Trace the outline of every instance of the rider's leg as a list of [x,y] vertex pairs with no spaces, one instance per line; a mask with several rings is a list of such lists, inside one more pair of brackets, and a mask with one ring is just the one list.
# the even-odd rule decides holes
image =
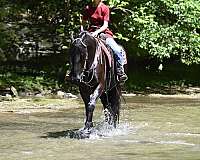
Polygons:
[[118,77],[120,82],[125,82],[128,78],[126,74],[125,75],[124,66],[124,59],[122,55],[123,49],[122,47],[118,45],[114,39],[109,37],[109,38],[106,39],[106,44],[110,46],[112,49],[117,58],[116,57],[117,67],[117,71]]

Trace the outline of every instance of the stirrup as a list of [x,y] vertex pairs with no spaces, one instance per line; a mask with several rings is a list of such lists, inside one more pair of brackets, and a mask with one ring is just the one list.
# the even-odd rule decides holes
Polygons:
[[70,74],[66,74],[64,80],[67,81],[71,81],[71,77]]
[[128,79],[128,77],[125,73],[121,75],[116,76],[118,77],[117,78],[120,84],[124,84]]

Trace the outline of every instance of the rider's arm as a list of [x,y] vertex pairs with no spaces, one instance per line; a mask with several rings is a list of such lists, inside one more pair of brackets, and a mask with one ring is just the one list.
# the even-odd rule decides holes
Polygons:
[[95,31],[92,35],[95,36],[104,31],[108,28],[108,24],[110,20],[110,11],[109,6],[108,8],[107,6],[103,8],[103,16],[104,14],[103,19],[103,24],[99,29]]
[[104,21],[103,25],[98,29],[94,32],[91,34],[94,36],[96,36],[100,33],[104,31],[108,28],[108,21]]

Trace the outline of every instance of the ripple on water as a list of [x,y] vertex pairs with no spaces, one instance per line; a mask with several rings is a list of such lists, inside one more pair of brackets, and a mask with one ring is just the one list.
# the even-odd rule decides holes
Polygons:
[[192,143],[188,143],[184,141],[158,141],[160,142],[156,142],[154,143],[161,144],[169,144],[182,145],[190,146],[194,146],[196,145]]
[[178,136],[191,137],[189,136],[194,137],[200,137],[200,134],[198,133],[168,133],[165,135],[172,136]]
[[190,143],[188,143],[184,141],[146,141],[132,140],[125,140],[123,141],[127,143],[131,143],[146,144],[164,144],[165,146],[165,144],[180,145],[192,146],[196,146],[196,144]]

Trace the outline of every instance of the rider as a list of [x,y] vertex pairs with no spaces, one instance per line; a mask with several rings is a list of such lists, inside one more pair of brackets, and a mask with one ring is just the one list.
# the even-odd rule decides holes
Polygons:
[[91,32],[92,32],[92,36],[96,37],[97,35],[102,34],[105,39],[107,45],[110,46],[114,53],[117,57],[116,59],[117,63],[117,72],[118,78],[121,83],[125,82],[128,78],[124,71],[124,59],[122,54],[124,50],[123,49],[122,47],[117,44],[113,37],[113,34],[110,29],[109,31],[108,24],[110,20],[110,11],[108,6],[103,3],[103,0],[92,0],[92,3],[88,5],[84,8],[82,20],[81,18],[81,31],[83,31],[83,26],[87,20],[90,24],[88,31]]

